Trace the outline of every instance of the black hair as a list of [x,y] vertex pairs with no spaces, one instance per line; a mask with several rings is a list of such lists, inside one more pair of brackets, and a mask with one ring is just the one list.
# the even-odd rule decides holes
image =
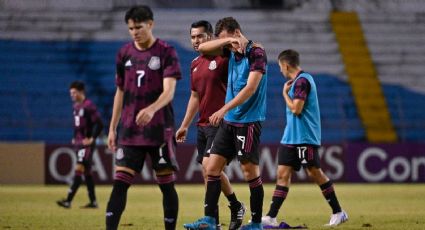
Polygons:
[[79,91],[85,91],[85,86],[83,82],[79,81],[75,81],[71,83],[69,87],[69,89],[75,89]]
[[125,17],[125,21],[127,24],[129,20],[132,19],[133,21],[138,23],[147,21],[149,20],[153,20],[153,13],[149,6],[145,5],[139,5],[141,6],[136,6],[132,7],[126,12]]
[[278,57],[279,62],[281,62],[285,61],[288,65],[292,67],[296,67],[300,65],[300,61],[299,54],[298,52],[294,50],[289,49],[281,52]]
[[225,30],[232,33],[235,32],[236,29],[238,29],[241,31],[242,31],[240,26],[236,19],[232,17],[226,17],[221,19],[216,23],[215,30],[215,36],[218,36],[224,30]]
[[208,21],[204,20],[199,20],[201,21],[197,21],[193,23],[192,24],[190,29],[190,33],[192,28],[196,28],[203,27],[206,33],[210,35],[211,35],[213,34],[213,30],[212,26]]

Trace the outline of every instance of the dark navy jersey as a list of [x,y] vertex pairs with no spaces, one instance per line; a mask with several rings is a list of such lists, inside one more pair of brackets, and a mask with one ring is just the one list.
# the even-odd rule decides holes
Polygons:
[[181,76],[180,64],[175,49],[164,41],[157,38],[153,45],[149,48],[145,50],[138,50],[133,42],[124,45],[119,51],[116,57],[116,84],[124,93],[124,97],[121,118],[121,128],[119,134],[119,144],[125,145],[142,146],[157,146],[164,143],[166,138],[165,132],[169,133],[174,131],[174,117],[172,104],[170,103],[157,111],[150,122],[144,126],[138,126],[135,122],[138,112],[155,102],[163,91],[163,78],[172,77],[180,80]]

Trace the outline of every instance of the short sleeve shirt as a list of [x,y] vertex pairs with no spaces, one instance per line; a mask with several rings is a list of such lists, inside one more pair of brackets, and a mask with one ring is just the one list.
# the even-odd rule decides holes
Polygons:
[[224,104],[226,92],[228,72],[228,58],[217,56],[207,56],[203,55],[193,59],[191,66],[191,90],[197,92],[200,100],[199,109],[199,118],[197,124],[199,126],[205,126],[209,125],[209,118],[212,114],[220,109]]
[[125,45],[120,49],[116,57],[116,86],[123,90],[124,94],[123,107],[121,117],[121,126],[119,134],[119,144],[123,145],[142,146],[157,146],[163,144],[167,138],[173,138],[168,135],[174,131],[174,114],[172,104],[170,103],[157,111],[150,122],[144,126],[139,126],[135,123],[136,117],[139,111],[155,102],[163,91],[163,82],[164,78],[171,77],[178,79],[182,78],[179,61],[175,49],[164,41],[157,38],[153,45],[149,48],[145,50],[138,50],[132,42]]

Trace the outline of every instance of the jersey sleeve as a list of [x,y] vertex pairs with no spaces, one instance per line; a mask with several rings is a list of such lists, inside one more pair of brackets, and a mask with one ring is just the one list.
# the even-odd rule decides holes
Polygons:
[[122,50],[120,50],[116,56],[116,62],[115,60],[116,66],[115,83],[118,88],[122,89],[124,85],[125,69],[124,59],[123,57]]
[[90,119],[93,126],[92,136],[93,138],[97,138],[99,136],[103,129],[103,123],[99,112],[94,104],[91,104],[88,109],[89,111],[89,119]]
[[295,81],[294,90],[294,99],[306,100],[310,91],[310,88],[311,86],[309,82],[306,78],[302,77]]
[[191,62],[190,73],[190,87],[192,91],[196,91],[194,83],[193,74],[194,68],[196,67],[196,63],[195,65],[197,58],[196,58]]
[[250,71],[255,71],[263,73],[263,74],[266,73],[267,60],[267,56],[266,55],[265,50],[259,47],[253,47],[250,52],[249,58],[250,66]]
[[164,55],[163,72],[163,76],[164,78],[169,77],[174,77],[177,79],[181,79],[181,72],[179,60],[176,52],[174,48],[172,47],[168,47]]

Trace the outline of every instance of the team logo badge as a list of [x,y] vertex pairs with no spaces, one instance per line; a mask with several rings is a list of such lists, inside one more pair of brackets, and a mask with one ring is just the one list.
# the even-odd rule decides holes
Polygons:
[[217,64],[215,60],[214,60],[210,62],[209,67],[210,70],[213,70],[217,68]]
[[148,64],[148,67],[152,70],[158,70],[160,67],[160,58],[157,56],[152,56]]
[[124,155],[123,149],[122,148],[118,148],[116,154],[116,159],[118,160],[123,159]]
[[83,116],[84,116],[84,110],[85,109],[81,108],[78,113],[80,117]]

